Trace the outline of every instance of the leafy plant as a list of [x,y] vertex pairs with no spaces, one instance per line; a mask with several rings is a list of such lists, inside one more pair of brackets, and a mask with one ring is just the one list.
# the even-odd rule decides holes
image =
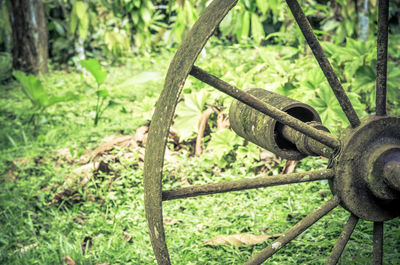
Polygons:
[[37,77],[32,74],[28,75],[20,71],[13,71],[14,77],[22,84],[23,92],[28,98],[31,102],[33,107],[33,113],[31,117],[31,120],[37,128],[38,124],[40,115],[49,107],[55,104],[62,102],[79,99],[79,97],[71,92],[67,92],[66,94],[59,96],[49,96],[46,91],[41,82]]
[[236,134],[236,133],[229,129],[223,129],[225,130],[218,131],[211,134],[211,139],[208,144],[207,148],[210,152],[208,153],[216,164],[221,168],[225,168],[229,163],[234,161],[236,158],[227,156],[240,145],[242,145],[244,140]]
[[130,45],[131,45],[129,36],[125,30],[116,28],[115,29],[111,31],[107,31],[104,36],[104,41],[108,51],[111,53],[114,58],[118,58],[130,51]]
[[199,10],[196,9],[196,2],[202,2],[200,1],[172,1],[169,6],[169,11],[168,11],[171,16],[169,19],[172,22],[171,31],[167,34],[169,43],[181,43],[185,35],[195,23],[199,16]]
[[90,23],[88,14],[87,9],[88,9],[86,4],[82,1],[74,1],[72,11],[70,15],[70,30],[71,34],[75,34],[77,33],[80,38],[84,41],[88,35],[89,31],[89,27]]
[[223,36],[234,35],[239,43],[240,42],[247,39],[251,36],[256,42],[260,43],[265,37],[265,33],[264,28],[262,22],[266,17],[260,17],[259,14],[265,15],[270,9],[268,5],[267,1],[257,1],[241,0],[238,4],[233,11],[228,14],[225,19],[221,22],[220,27]]
[[0,82],[4,81],[8,79],[12,76],[12,65],[13,63],[11,54],[7,52],[0,52]]
[[105,110],[110,106],[114,104],[114,102],[110,100],[107,103],[107,99],[109,95],[109,91],[106,89],[100,89],[100,87],[104,82],[107,76],[107,72],[102,70],[100,63],[95,59],[89,59],[87,60],[82,60],[81,63],[84,68],[95,78],[97,85],[97,89],[95,93],[97,98],[96,102],[94,122],[94,126],[97,126],[99,121],[101,118]]
[[[127,1],[123,0],[114,1],[106,0],[101,0],[102,4],[117,17],[123,21],[125,26],[125,30],[121,29],[117,31],[108,31],[107,36],[108,49],[110,50],[110,46],[121,51],[115,44],[120,43],[117,45],[128,45],[128,33],[130,38],[132,38],[137,50],[146,50],[152,48],[153,37],[165,26],[163,22],[164,16],[162,13],[155,9],[152,1],[144,0]],[[118,39],[110,38],[110,35],[117,35]],[[116,28],[120,28],[120,25],[116,24]]]
[[192,137],[194,133],[198,131],[198,124],[201,116],[205,108],[206,102],[208,98],[208,94],[202,90],[198,92],[192,92],[194,93],[184,95],[184,100],[177,107],[176,114],[177,112],[177,118],[175,119],[173,127],[178,131],[181,140],[186,140]]

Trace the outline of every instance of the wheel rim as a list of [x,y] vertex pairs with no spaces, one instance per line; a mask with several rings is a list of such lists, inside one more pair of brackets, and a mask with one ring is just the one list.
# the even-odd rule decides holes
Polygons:
[[197,57],[216,28],[232,7],[236,4],[237,0],[215,0],[206,9],[203,14],[195,24],[187,37],[183,42],[178,50],[171,63],[167,75],[163,90],[157,103],[149,130],[147,145],[145,156],[144,175],[144,197],[146,217],[148,224],[151,241],[156,258],[159,264],[170,264],[169,256],[164,233],[162,213],[162,189],[161,185],[163,164],[166,142],[170,126],[178,99],[187,77]]
[[[314,34],[312,29],[297,0],[285,0],[327,79],[341,107],[350,123],[350,127],[340,139],[310,124],[303,122],[241,90],[194,66],[195,61],[206,43],[227,13],[236,5],[237,0],[214,0],[205,10],[179,48],[170,65],[163,90],[157,103],[150,127],[146,149],[144,173],[144,195],[146,215],[152,246],[158,264],[170,264],[170,260],[164,232],[162,206],[162,201],[209,194],[326,179],[330,181],[333,197],[286,232],[262,251],[249,260],[246,264],[261,264],[266,260],[340,204],[351,213],[326,263],[336,265],[360,217],[374,222],[373,245],[373,256],[374,264],[382,264],[383,250],[383,222],[400,215],[400,210],[396,209],[400,199],[399,192],[400,134],[394,133],[400,129],[400,119],[386,115],[387,44],[388,38],[388,0],[379,0],[378,43],[377,81],[376,92],[376,114],[360,120],[356,113]],[[244,180],[190,187],[177,190],[162,191],[162,173],[165,149],[168,135],[179,96],[189,74],[223,92],[233,97],[237,100],[289,127],[305,137],[323,144],[332,150],[330,168],[324,170],[275,176],[271,179],[262,177],[252,181]],[[351,142],[364,138],[358,142],[357,151],[363,150],[369,154],[358,157],[364,162],[359,162],[358,166],[367,168],[365,174],[352,171],[351,157],[352,153],[347,150],[354,147]],[[369,136],[368,131],[371,126],[382,127],[382,119],[384,125],[387,119],[393,123],[382,129],[395,134],[388,140],[382,136]],[[376,208],[372,217],[365,212],[372,204]],[[362,207],[358,206],[366,195],[370,200]],[[375,176],[385,175],[385,184]],[[366,145],[376,151],[365,151]],[[364,194],[357,193],[362,187]],[[370,161],[378,166],[369,166]],[[390,206],[385,205],[389,201]],[[384,201],[385,206],[381,206]]]

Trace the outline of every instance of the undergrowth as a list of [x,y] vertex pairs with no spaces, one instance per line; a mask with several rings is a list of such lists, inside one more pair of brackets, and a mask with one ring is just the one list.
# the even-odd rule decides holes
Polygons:
[[[137,57],[127,59],[122,66],[104,66],[108,73],[105,83],[115,104],[106,109],[96,128],[92,125],[96,106],[94,81],[80,73],[54,71],[40,78],[50,95],[69,91],[83,95],[79,101],[63,103],[49,107],[41,117],[38,128],[34,129],[29,122],[29,100],[25,98],[18,83],[12,82],[2,86],[0,98],[1,155],[0,159],[0,264],[61,264],[67,256],[78,264],[155,264],[148,233],[144,211],[142,185],[144,140],[136,138],[128,145],[115,145],[82,162],[88,152],[117,137],[137,135],[138,130],[147,126],[173,52],[165,52],[143,58]],[[170,222],[165,225],[167,242],[173,264],[242,264],[273,240],[253,246],[210,246],[202,243],[216,236],[247,233],[258,235],[282,233],[326,201],[332,196],[327,181],[314,182],[170,201],[163,204],[164,215]],[[203,184],[280,173],[287,162],[275,157],[259,158],[261,150],[232,135],[233,143],[216,142],[219,132],[217,126],[218,113],[224,116],[231,100],[193,79],[189,79],[184,89],[184,95],[177,110],[177,119],[186,114],[201,115],[206,109],[218,106],[210,116],[202,143],[203,155],[193,156],[197,124],[190,124],[190,128],[177,126],[177,134],[187,135],[177,143],[170,140],[168,146],[170,152],[164,168],[164,189],[193,184]],[[239,47],[216,47],[207,47],[205,57],[199,58],[199,64],[216,75],[242,88],[261,87],[280,91],[286,86],[287,93],[313,97],[320,99],[317,110],[324,114],[322,93],[310,95],[309,90],[313,88],[311,77],[302,75],[303,70],[316,67],[314,61],[289,48],[266,47],[254,49]],[[349,214],[339,206],[276,254],[267,264],[324,264]],[[360,221],[341,259],[340,264],[370,264],[372,253],[372,222]],[[399,218],[385,224],[384,264],[400,264],[400,231]],[[306,158],[297,163],[296,172],[326,168],[328,160],[321,158]],[[360,114],[364,114],[373,107],[368,98],[357,97],[351,99],[357,100]],[[203,90],[204,102],[196,103],[197,96],[190,99],[189,94],[198,95]],[[329,108],[330,114],[341,121],[341,113]],[[392,113],[398,113],[396,102],[390,104]],[[338,134],[343,122],[332,130]],[[269,69],[274,63],[279,63],[274,70]],[[278,71],[279,75],[271,76],[271,71]],[[309,81],[308,88],[300,85]],[[347,75],[347,80],[358,77]],[[82,166],[89,166],[89,171],[85,171]],[[320,89],[327,85],[322,81]],[[353,69],[345,75],[358,71]],[[346,65],[346,60],[338,62]]]

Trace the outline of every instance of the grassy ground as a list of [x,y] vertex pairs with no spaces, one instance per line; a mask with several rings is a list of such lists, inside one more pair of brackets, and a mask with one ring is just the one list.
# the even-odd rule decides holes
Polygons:
[[[78,73],[53,71],[41,79],[50,94],[61,94],[67,91],[76,92],[84,96],[80,101],[57,104],[41,116],[39,127],[35,130],[29,121],[31,115],[30,104],[15,81],[1,87],[0,104],[1,149],[0,174],[0,264],[61,264],[67,255],[78,264],[155,264],[144,215],[142,175],[143,165],[143,147],[134,143],[130,145],[115,145],[100,153],[99,157],[89,162],[82,160],[89,151],[121,135],[134,135],[137,129],[146,124],[151,115],[152,107],[162,87],[163,78],[173,53],[166,52],[148,57],[138,57],[127,59],[120,67],[106,66],[109,75],[105,85],[110,90],[110,96],[117,104],[109,107],[97,127],[93,126],[93,111],[96,104],[94,82]],[[252,246],[235,247],[226,245],[209,246],[202,243],[216,236],[246,233],[261,235],[282,233],[331,197],[329,186],[324,181],[292,185],[172,201],[164,203],[164,215],[170,221],[166,225],[166,235],[173,264],[242,264],[272,241]],[[271,162],[274,168],[258,172],[257,168],[267,161],[258,161],[256,167],[249,166],[252,160],[235,161],[228,167],[220,169],[205,156],[195,157],[190,155],[191,148],[183,148],[166,163],[164,183],[165,188],[180,186],[183,182],[193,184],[201,184],[261,175],[279,173],[285,162],[278,159]],[[267,264],[324,264],[349,214],[339,206],[273,257]],[[360,221],[339,264],[371,264],[372,242],[372,223]],[[228,64],[245,71],[253,69],[255,65],[245,65],[245,61],[256,56],[255,50],[214,48],[208,50],[207,58],[200,62],[217,72],[226,67],[220,64],[219,54],[224,50]],[[399,219],[385,223],[385,264],[400,264],[400,230]],[[298,163],[296,171],[326,168],[327,160],[306,158]],[[260,85],[263,77],[253,78],[249,75],[230,77],[240,86],[249,87]],[[102,168],[97,165],[94,172],[81,167],[102,161]]]

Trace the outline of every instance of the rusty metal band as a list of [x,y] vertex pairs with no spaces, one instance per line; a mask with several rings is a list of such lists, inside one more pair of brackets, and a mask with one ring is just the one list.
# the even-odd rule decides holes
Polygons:
[[193,67],[189,74],[212,86],[222,92],[255,109],[266,115],[267,115],[288,126],[303,133],[308,136],[336,150],[340,146],[340,142],[334,135],[317,129],[297,119],[283,111],[282,111],[239,89],[203,70],[196,66]]
[[331,254],[326,263],[326,265],[336,265],[339,260],[343,252],[343,251],[349,240],[351,235],[353,232],[358,222],[359,218],[355,215],[351,214],[347,222],[344,226],[342,231],[333,249],[332,250]]
[[181,189],[162,191],[162,197],[163,201],[204,195],[228,192],[251,189],[274,186],[297,183],[307,182],[327,179],[331,179],[334,175],[334,170],[330,169],[316,171],[287,174],[246,179],[231,181],[227,182],[210,184],[188,187],[182,188]]
[[383,238],[384,230],[383,232],[384,227],[384,223],[382,222],[374,222],[373,233],[373,264],[376,265],[382,265],[383,255]]
[[338,197],[334,196],[328,201],[312,213],[307,216],[287,231],[280,237],[267,247],[255,256],[248,261],[245,265],[257,265],[261,264],[266,260],[273,255],[288,243],[306,230],[316,222],[332,210],[339,205],[340,201]]
[[350,123],[352,127],[357,127],[360,123],[358,116],[353,107],[341,84],[332,67],[329,61],[325,55],[321,46],[315,35],[309,22],[307,18],[301,8],[297,0],[286,0],[289,7],[307,42],[311,49],[320,66],[328,81],[341,107]]
[[169,265],[170,261],[164,233],[162,209],[162,173],[166,142],[177,102],[189,72],[202,49],[226,14],[234,7],[238,0],[214,0],[205,10],[186,37],[179,48],[171,63],[165,80],[164,87],[156,106],[149,130],[148,139],[145,157],[144,174],[144,199],[146,215],[152,246],[158,264],[163,265]]
[[377,64],[376,69],[377,73],[376,82],[376,114],[380,116],[386,115],[386,96],[387,74],[387,62],[388,52],[387,54],[388,46],[388,20],[389,4],[389,0],[379,0],[378,7],[379,8],[378,15],[378,22],[377,45]]

